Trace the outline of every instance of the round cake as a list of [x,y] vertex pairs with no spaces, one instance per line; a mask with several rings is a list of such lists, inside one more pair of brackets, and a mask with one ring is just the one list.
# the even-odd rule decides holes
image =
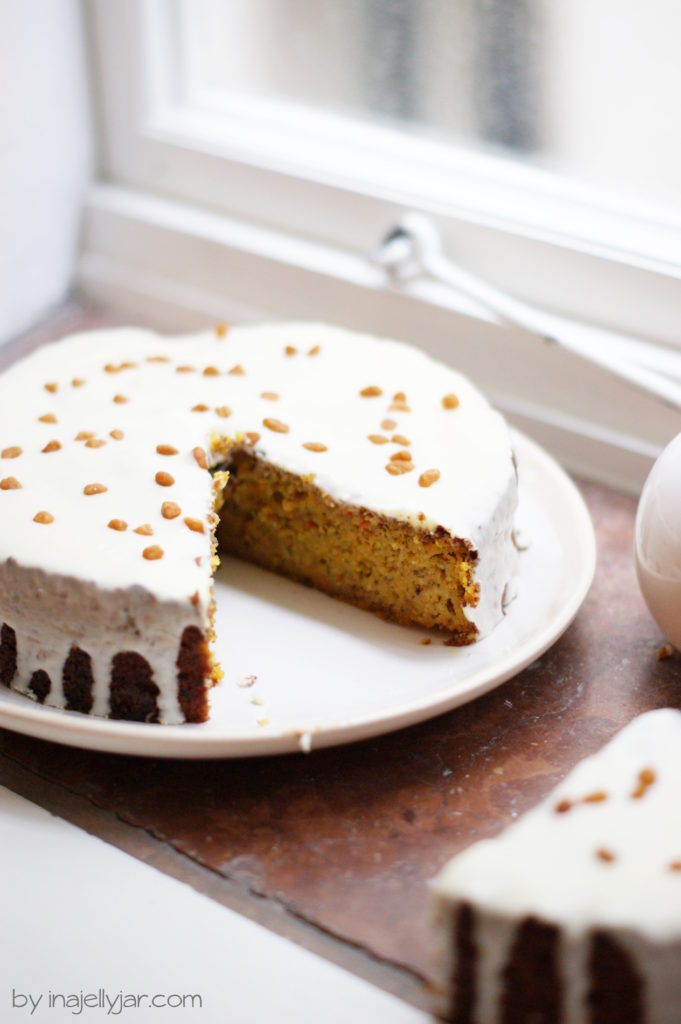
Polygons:
[[512,534],[518,484],[507,425],[466,378],[408,345],[317,324],[295,323],[215,330],[187,336],[164,337],[139,329],[102,330],[78,335],[40,349],[0,376],[0,682],[51,706],[103,716],[161,723],[197,722],[207,718],[209,690],[221,672],[211,658],[212,580],[220,548],[398,622],[445,631],[450,643],[463,644],[485,637],[500,620],[517,559]]

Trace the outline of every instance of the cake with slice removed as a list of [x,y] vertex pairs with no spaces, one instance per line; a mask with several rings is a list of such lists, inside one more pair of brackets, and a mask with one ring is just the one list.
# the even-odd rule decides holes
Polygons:
[[442,987],[446,997],[446,1017],[458,1024],[502,1024],[531,1021],[535,1024],[678,1024],[681,1014],[681,818],[676,807],[681,785],[681,711],[662,709],[639,716],[598,753],[579,764],[541,804],[496,838],[478,842],[450,862],[433,884]]
[[45,704],[102,716],[168,723],[206,719],[209,691],[219,672],[211,660],[212,584],[217,546],[393,620],[445,631],[454,643],[468,643],[489,633],[502,617],[505,592],[514,575],[516,553],[511,534],[518,492],[507,424],[465,378],[411,346],[308,323],[235,328],[168,338],[137,329],[99,330],[45,346],[0,376],[0,681]]

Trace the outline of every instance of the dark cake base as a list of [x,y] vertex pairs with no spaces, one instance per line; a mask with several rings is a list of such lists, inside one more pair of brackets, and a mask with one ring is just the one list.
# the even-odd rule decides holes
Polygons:
[[[560,934],[557,926],[529,917],[519,921],[506,965],[503,969],[494,1019],[484,1024],[563,1024],[563,989],[560,966]],[[601,931],[595,931],[589,938],[587,993],[583,1020],[589,1024],[644,1024],[645,1019],[642,981],[630,957],[614,937]],[[476,911],[470,904],[461,904],[456,911],[453,927],[456,965],[451,976],[451,1004],[446,1018],[455,1024],[477,1024],[478,962],[484,951],[478,949],[475,940]]]
[[[110,684],[110,719],[157,723],[159,718],[158,699],[160,691],[153,679],[152,670],[145,658],[133,651],[121,651],[112,660]],[[208,716],[208,699],[206,681],[211,676],[212,668],[207,639],[198,627],[190,626],[183,631],[176,662],[177,670],[178,700],[186,721],[196,723],[205,721]],[[94,681],[90,655],[75,645],[70,651],[62,667],[62,682],[67,710],[90,713],[93,705],[93,693]],[[17,669],[17,639],[15,630],[4,622],[0,628],[0,682],[9,687],[15,678]],[[52,682],[45,670],[39,669],[32,673],[29,688],[39,703],[44,702],[52,687]]]

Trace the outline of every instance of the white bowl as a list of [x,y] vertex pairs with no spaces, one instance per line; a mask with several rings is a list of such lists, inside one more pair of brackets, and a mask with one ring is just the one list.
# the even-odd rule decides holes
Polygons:
[[667,447],[655,463],[643,488],[637,512],[635,531],[635,551],[637,572],[640,588],[650,612],[666,638],[677,648],[681,648],[681,433]]

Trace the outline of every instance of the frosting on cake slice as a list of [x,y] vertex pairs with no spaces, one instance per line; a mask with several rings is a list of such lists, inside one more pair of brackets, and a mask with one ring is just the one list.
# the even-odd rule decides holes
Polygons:
[[518,488],[507,425],[466,378],[410,346],[321,325],[305,323],[224,329],[168,338],[138,329],[105,330],[79,335],[42,348],[0,376],[0,681],[36,699],[60,707],[101,715],[167,723],[203,720],[207,713],[207,690],[217,674],[210,662],[214,529],[220,512],[220,547],[398,621],[448,630],[457,644],[486,635],[501,618],[505,589],[513,577],[516,553],[511,536]]
[[598,753],[579,764],[545,801],[496,838],[477,843],[452,860],[433,883],[443,987],[447,995],[449,1017],[462,1024],[529,1021],[539,1024],[615,1024],[676,1024],[681,1018],[681,815],[678,808],[681,789],[681,712],[667,709],[646,713],[633,721]]

